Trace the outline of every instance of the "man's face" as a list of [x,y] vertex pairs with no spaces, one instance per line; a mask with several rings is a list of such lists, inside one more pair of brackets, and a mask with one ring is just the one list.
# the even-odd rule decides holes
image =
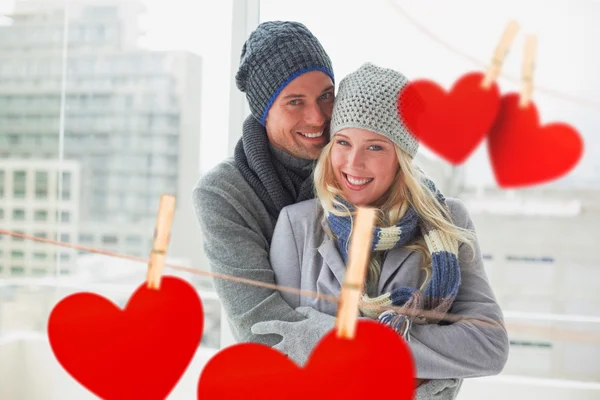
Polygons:
[[332,113],[334,98],[334,86],[331,78],[321,71],[311,71],[296,78],[283,89],[276,99],[268,112],[265,125],[268,137],[273,146],[289,153],[298,158],[307,159],[317,159],[322,149],[329,142],[329,124]]

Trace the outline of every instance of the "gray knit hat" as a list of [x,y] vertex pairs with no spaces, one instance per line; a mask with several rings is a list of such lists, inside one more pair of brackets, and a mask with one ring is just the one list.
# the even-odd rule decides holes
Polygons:
[[334,76],[331,62],[329,57],[315,36],[301,23],[289,21],[268,21],[262,23],[252,32],[243,47],[238,71],[236,75],[236,84],[239,90],[245,92],[253,116],[264,126],[269,109],[279,93],[294,79],[304,73],[316,70],[324,72],[334,81]]
[[332,137],[341,130],[347,128],[362,128],[385,136],[397,145],[413,158],[417,152],[419,143],[410,132],[400,117],[398,109],[398,101],[401,91],[409,82],[407,78],[398,72],[390,69],[379,67],[371,63],[365,63],[357,70],[346,76],[340,83],[333,110],[330,132]]

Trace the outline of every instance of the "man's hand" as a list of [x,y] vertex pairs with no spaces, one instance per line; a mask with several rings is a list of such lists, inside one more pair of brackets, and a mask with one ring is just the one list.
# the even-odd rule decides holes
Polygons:
[[283,337],[282,341],[272,347],[285,354],[299,365],[303,367],[317,343],[324,337],[326,333],[333,329],[335,325],[335,317],[320,312],[310,307],[299,307],[295,310],[308,318],[304,320],[296,322],[274,321],[265,321],[254,324],[251,329],[252,333],[257,334],[276,334]]
[[450,400],[455,399],[462,384],[462,380],[456,379],[437,379],[435,380],[423,380],[421,384],[416,387],[414,400]]

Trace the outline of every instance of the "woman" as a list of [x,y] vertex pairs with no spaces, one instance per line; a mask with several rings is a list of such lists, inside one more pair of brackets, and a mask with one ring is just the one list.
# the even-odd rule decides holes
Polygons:
[[[508,340],[502,313],[487,279],[471,219],[461,200],[444,197],[430,180],[411,162],[419,145],[406,129],[397,112],[398,99],[407,79],[397,72],[367,63],[341,81],[331,121],[331,139],[318,160],[314,178],[317,198],[283,208],[272,238],[270,257],[277,284],[335,296],[339,295],[344,276],[352,224],[352,212],[356,206],[378,207],[378,219],[373,238],[372,251],[361,307],[362,315],[396,327],[401,335],[409,340],[418,378],[429,381],[418,388],[417,398],[455,398],[463,378],[497,374],[504,368],[508,353]],[[311,307],[332,329],[337,303],[281,292],[284,299],[294,307]],[[291,336],[290,330],[277,330],[277,325],[265,323],[255,324],[254,333],[274,333]],[[486,325],[471,319],[450,323],[440,319],[446,312],[489,321]],[[409,311],[423,309],[437,312],[434,317],[423,317]],[[403,307],[406,313],[385,311],[390,306]],[[317,339],[311,343],[305,343],[309,354]],[[287,327],[305,323],[285,323]]]

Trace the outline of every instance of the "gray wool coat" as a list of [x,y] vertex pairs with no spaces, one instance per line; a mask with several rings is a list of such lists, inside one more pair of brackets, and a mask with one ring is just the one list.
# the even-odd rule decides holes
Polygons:
[[[437,380],[455,379],[447,384],[453,393],[459,390],[461,378],[499,374],[507,361],[509,344],[502,313],[486,275],[478,243],[474,243],[475,255],[469,246],[461,243],[458,256],[461,272],[461,286],[449,313],[496,321],[494,325],[481,326],[467,320],[446,325],[413,325],[409,344],[413,353],[418,377]],[[271,244],[270,259],[277,285],[296,288],[338,297],[345,274],[346,267],[333,239],[327,234],[318,202],[313,199],[289,206],[282,210],[275,228]],[[378,294],[383,294],[399,286],[420,287],[426,276],[419,268],[423,257],[417,252],[401,248],[388,251],[384,261],[378,286]],[[280,291],[282,298],[293,307],[308,306],[331,315],[337,315],[337,303]],[[473,223],[463,203],[457,199],[448,198],[447,201],[454,223],[463,228],[474,230]],[[453,394],[442,398],[454,398]],[[425,375],[419,372],[428,371]]]

